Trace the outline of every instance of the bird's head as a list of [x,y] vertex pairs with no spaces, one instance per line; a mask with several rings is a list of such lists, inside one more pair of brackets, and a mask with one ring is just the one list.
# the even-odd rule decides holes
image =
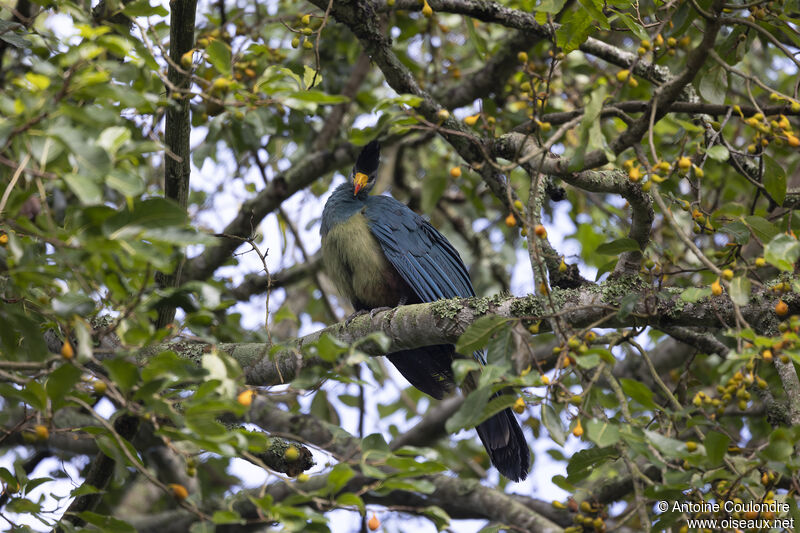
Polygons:
[[354,188],[354,196],[358,195],[360,191],[364,191],[368,194],[374,185],[376,180],[380,156],[380,146],[378,141],[373,140],[364,147],[359,155],[355,165],[353,169],[351,178]]

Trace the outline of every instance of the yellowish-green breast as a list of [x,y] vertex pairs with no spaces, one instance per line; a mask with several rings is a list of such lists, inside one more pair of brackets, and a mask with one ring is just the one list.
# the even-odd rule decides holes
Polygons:
[[358,212],[345,221],[334,225],[322,239],[322,250],[326,271],[342,295],[350,300],[355,306],[369,309],[379,307],[397,305],[402,295],[402,282],[394,269],[385,256],[378,242],[371,233],[364,215]]

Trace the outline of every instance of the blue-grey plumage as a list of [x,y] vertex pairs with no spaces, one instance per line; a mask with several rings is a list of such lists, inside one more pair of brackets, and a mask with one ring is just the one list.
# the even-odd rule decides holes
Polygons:
[[[388,196],[369,196],[377,175],[379,159],[379,145],[374,141],[364,148],[357,161],[349,180],[335,189],[325,205],[321,222],[322,252],[326,270],[341,293],[350,300],[357,311],[396,306],[402,303],[422,303],[446,298],[475,296],[466,268],[457,251],[430,223],[400,202]],[[510,409],[505,409],[478,425],[476,429],[493,463],[503,475],[513,480],[525,479],[530,466],[529,451],[521,429]],[[441,398],[455,387],[451,364],[456,356],[453,345],[443,344],[388,354],[390,360],[414,387],[436,398]],[[473,355],[482,363],[486,361],[479,351]]]

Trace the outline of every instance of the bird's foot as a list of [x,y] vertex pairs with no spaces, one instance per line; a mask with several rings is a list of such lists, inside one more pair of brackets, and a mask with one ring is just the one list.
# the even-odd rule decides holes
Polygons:
[[349,316],[345,319],[345,326],[349,326],[352,321],[353,320],[359,316],[363,315],[368,313],[370,311],[363,309],[359,309],[354,312]]
[[380,312],[390,310],[394,308],[390,307],[379,307],[377,308],[373,308],[373,309],[369,311],[370,319],[374,319],[375,314]]

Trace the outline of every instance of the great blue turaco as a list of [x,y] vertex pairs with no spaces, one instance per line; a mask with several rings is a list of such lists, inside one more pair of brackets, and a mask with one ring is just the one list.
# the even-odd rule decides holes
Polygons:
[[[325,204],[321,224],[322,253],[326,271],[342,295],[350,300],[356,312],[456,297],[470,297],[475,295],[467,270],[457,251],[430,223],[402,203],[389,196],[368,196],[376,181],[381,149],[377,141],[372,141],[363,148],[348,180],[336,188]],[[435,398],[441,399],[455,387],[451,364],[457,355],[452,344],[441,344],[390,353],[387,357],[399,371],[414,387]],[[507,478],[516,481],[526,478],[530,467],[529,450],[521,429],[512,411],[507,408],[477,425],[477,432],[495,467]],[[474,385],[474,377],[469,375],[462,387],[467,393]],[[473,355],[480,363],[485,364],[484,355],[478,351]]]

